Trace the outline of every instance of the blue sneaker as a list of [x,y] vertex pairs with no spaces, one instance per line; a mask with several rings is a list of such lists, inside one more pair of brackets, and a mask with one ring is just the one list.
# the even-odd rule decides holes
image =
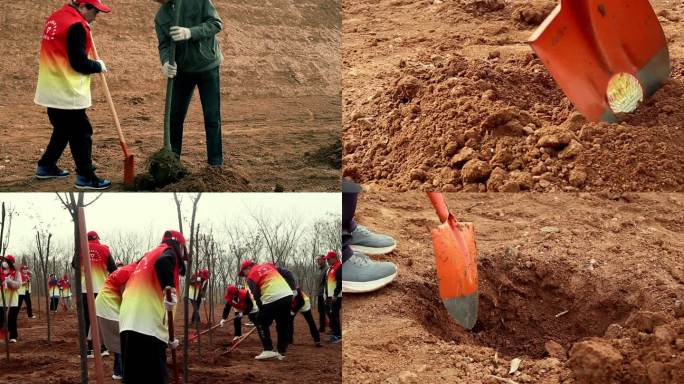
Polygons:
[[341,338],[337,336],[333,335],[330,335],[327,340],[328,343],[337,343],[341,342]]
[[98,190],[102,190],[107,189],[111,187],[111,181],[105,179],[101,179],[94,175],[92,177],[88,177],[80,175],[77,175],[75,186],[76,188],[81,189]]
[[364,253],[370,255],[382,255],[391,252],[396,246],[396,242],[392,237],[385,235],[374,233],[369,230],[365,227],[358,224],[351,234],[352,238],[350,244],[351,248],[355,251]]
[[51,166],[42,166],[38,165],[36,170],[35,177],[39,179],[63,178],[71,175],[68,171],[61,169],[55,165]]
[[396,265],[390,262],[376,261],[371,260],[367,255],[355,251],[352,256],[342,265],[342,292],[347,293],[361,293],[374,291],[380,289],[394,280],[397,275],[397,270]]

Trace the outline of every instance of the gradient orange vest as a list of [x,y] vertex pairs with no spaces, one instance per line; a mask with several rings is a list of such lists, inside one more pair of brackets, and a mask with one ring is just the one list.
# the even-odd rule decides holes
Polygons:
[[39,105],[51,108],[73,110],[91,107],[90,76],[76,72],[70,65],[67,48],[67,33],[69,28],[76,23],[81,23],[86,31],[86,54],[89,55],[92,48],[92,43],[89,25],[76,9],[68,5],[64,5],[47,19],[44,27],[41,46],[37,87],[34,102]]

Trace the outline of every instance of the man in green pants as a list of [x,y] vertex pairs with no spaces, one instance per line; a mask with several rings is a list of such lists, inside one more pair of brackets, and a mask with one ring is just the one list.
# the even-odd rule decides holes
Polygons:
[[[156,0],[161,6],[155,17],[155,28],[159,43],[158,47],[164,75],[169,78],[175,78],[173,86],[170,117],[170,136],[172,149],[180,158],[182,146],[183,126],[191,98],[196,86],[199,90],[205,125],[207,152],[207,159],[210,166],[219,166],[223,165],[220,107],[220,90],[219,67],[223,59],[218,43],[215,36],[222,30],[222,22],[211,0],[183,0],[180,11],[179,24],[175,26],[176,4],[180,0]],[[175,65],[169,63],[172,43],[175,43]]]

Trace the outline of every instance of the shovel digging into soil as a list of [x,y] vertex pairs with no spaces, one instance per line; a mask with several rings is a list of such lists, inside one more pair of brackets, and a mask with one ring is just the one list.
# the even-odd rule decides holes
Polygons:
[[648,0],[561,0],[559,4],[529,39],[529,43],[565,94],[582,114],[590,121],[617,122],[619,114],[633,112],[645,98],[650,96],[661,87],[670,74],[670,62],[667,42],[657,17]]
[[428,192],[428,196],[439,217],[441,224],[431,230],[440,297],[450,316],[466,329],[472,329],[477,321],[478,305],[478,279],[477,272],[475,232],[473,223],[458,223],[452,213],[448,209],[442,194],[437,192]]

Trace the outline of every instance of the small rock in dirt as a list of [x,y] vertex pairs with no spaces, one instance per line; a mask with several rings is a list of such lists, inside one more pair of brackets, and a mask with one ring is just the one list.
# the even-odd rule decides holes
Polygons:
[[674,314],[676,318],[680,318],[684,317],[684,301],[680,300],[677,300],[675,303]]
[[664,324],[666,325],[661,325],[654,328],[654,337],[662,343],[666,345],[670,344],[676,339],[677,333],[673,330],[671,326]]
[[417,383],[418,379],[418,375],[414,373],[409,371],[403,371],[398,375],[399,381],[402,384],[408,384]]
[[546,17],[550,14],[554,7],[554,3],[547,3],[542,5],[528,4],[516,8],[512,13],[512,17],[515,22],[518,23],[529,26],[537,26],[543,22]]
[[560,150],[567,146],[575,136],[572,132],[563,128],[559,127],[547,127],[540,129],[537,133],[540,137],[536,145],[538,147],[551,148],[556,150]]
[[565,360],[567,357],[567,353],[565,349],[562,345],[557,342],[553,340],[549,340],[545,343],[544,347],[549,356],[561,360]]
[[464,147],[451,159],[450,164],[455,167],[458,167],[463,164],[467,162],[473,158],[475,152],[472,148],[468,147]]
[[423,182],[427,179],[427,175],[425,171],[419,168],[415,168],[417,169],[413,169],[410,173],[410,180],[416,180],[422,182]]
[[581,113],[577,112],[574,112],[560,125],[574,132],[579,132],[584,125],[587,121],[585,117]]
[[657,313],[648,311],[639,311],[629,316],[625,323],[625,326],[636,329],[642,332],[649,333],[653,333],[654,328],[667,322],[666,316],[661,313]]
[[509,148],[501,142],[499,142],[496,147],[494,156],[492,157],[491,164],[496,165],[501,165],[506,166],[511,163],[514,157],[513,154]]
[[471,159],[464,165],[461,171],[462,175],[462,179],[466,182],[476,182],[486,180],[489,176],[492,170],[490,165],[488,163],[478,159]]
[[683,351],[684,351],[684,338],[679,338],[675,340],[675,346],[678,350]]
[[461,145],[458,144],[460,143],[450,142],[446,145],[444,150],[447,156],[452,156],[457,153]]
[[577,188],[580,188],[584,186],[586,182],[587,176],[587,174],[583,171],[579,169],[574,169],[570,171],[570,172],[568,180],[571,185]]
[[558,157],[561,159],[568,159],[573,158],[577,156],[582,152],[583,148],[582,144],[573,138],[568,145],[559,153]]
[[399,80],[392,98],[396,101],[404,103],[408,102],[416,96],[420,89],[422,84],[421,81],[414,77],[409,75]]
[[669,11],[665,9],[663,9],[657,13],[657,15],[662,17],[669,21],[674,22],[678,22],[681,20],[679,16],[673,14]]
[[610,339],[618,339],[622,337],[623,327],[618,324],[614,323],[608,326],[604,334],[604,337]]
[[486,183],[487,187],[487,191],[492,192],[496,192],[500,190],[504,183],[506,179],[507,175],[506,171],[499,167],[496,167],[491,173]]
[[480,188],[478,183],[464,183],[463,186],[462,192],[469,193],[479,192]]
[[496,50],[492,51],[491,50],[488,54],[488,59],[491,59],[500,58],[501,54],[500,51]]
[[499,192],[510,193],[515,193],[520,192],[521,188],[519,183],[515,181],[512,181],[508,180],[510,181],[505,182],[503,186],[499,188]]
[[605,342],[593,340],[579,342],[574,344],[569,353],[570,357],[568,364],[574,375],[576,382],[590,384],[601,384],[613,382],[614,376],[620,367],[623,357],[620,352]]
[[530,116],[514,108],[508,108],[496,112],[486,118],[480,127],[485,132],[489,132],[494,136],[523,136],[527,134],[524,128],[524,126],[530,123]]
[[534,181],[532,176],[529,172],[521,171],[512,171],[509,175],[509,182],[513,182],[517,183],[521,190],[531,190],[534,186]]
[[560,228],[553,226],[544,226],[546,227],[542,227],[540,230],[541,233],[555,233],[560,232]]

